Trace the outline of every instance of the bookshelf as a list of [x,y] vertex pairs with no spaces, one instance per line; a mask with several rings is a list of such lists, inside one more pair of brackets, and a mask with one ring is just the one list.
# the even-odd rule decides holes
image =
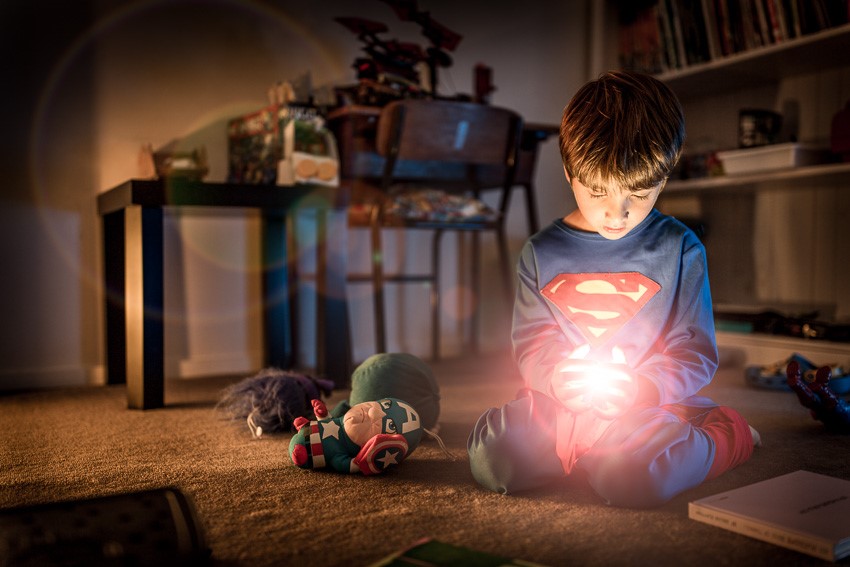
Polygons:
[[[708,229],[705,241],[715,303],[769,306],[773,304],[834,305],[838,320],[850,321],[850,262],[850,241],[846,234],[846,219],[850,211],[850,163],[829,163],[746,174],[669,180],[658,206],[663,212],[704,222]],[[622,10],[630,8],[626,1],[609,0],[609,22],[618,21],[618,63],[633,61],[655,67],[635,69],[655,74],[677,93],[685,110],[691,152],[734,149],[737,143],[737,111],[742,108],[768,108],[782,113],[784,102],[793,98],[799,105],[796,139],[829,147],[830,119],[850,98],[850,6],[845,0],[798,0],[797,6],[843,5],[845,12],[828,26],[772,41],[736,38],[746,46],[729,53],[706,53],[682,63],[681,54],[695,51],[676,45],[680,58],[675,66],[666,57],[660,10],[672,8],[674,2],[680,10],[718,8],[722,5],[775,7],[791,8],[795,0],[660,0],[648,9],[656,20],[644,18],[641,29],[628,31],[627,37],[655,32],[658,37],[637,39],[631,47],[658,49],[656,54],[623,55],[624,44]],[[772,335],[732,333],[718,331],[718,346],[727,352],[744,353],[745,364],[770,364],[799,351],[816,362],[850,362],[850,344]]]
[[824,30],[783,42],[756,48],[678,69],[665,71],[656,75],[673,89],[681,99],[719,94],[733,89],[757,86],[769,82],[776,82],[783,78],[847,65],[850,60],[850,24],[844,24],[838,27]]
[[623,0],[609,0],[618,22],[618,58],[621,67],[654,74],[672,86],[681,97],[700,96],[775,80],[794,74],[832,68],[845,63],[850,46],[850,5],[844,0],[653,0],[637,4]]

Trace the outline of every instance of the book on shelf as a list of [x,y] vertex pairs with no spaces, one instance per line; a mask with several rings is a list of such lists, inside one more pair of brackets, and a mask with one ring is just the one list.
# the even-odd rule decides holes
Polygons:
[[619,15],[620,23],[618,30],[618,36],[619,44],[618,49],[620,66],[625,69],[655,74],[674,67],[667,59],[667,54],[661,50],[661,37],[662,33],[656,7],[652,6],[648,9],[636,10],[638,11],[622,9]]
[[623,68],[637,71],[652,72],[675,70],[752,50],[793,40],[850,23],[850,3],[846,0],[659,0],[638,4],[617,0],[620,44],[620,61]]
[[739,28],[743,37],[742,48],[744,50],[756,49],[763,46],[762,37],[759,28],[755,4],[760,3],[749,0],[745,0],[739,4],[740,16],[740,23]]
[[701,0],[674,0],[678,10],[678,18],[681,28],[684,54],[688,65],[692,65],[709,61],[711,56],[707,32],[708,28],[703,12]]
[[702,17],[706,28],[706,40],[708,47],[709,59],[711,60],[722,56],[722,54],[719,36],[717,34],[717,15],[714,9],[714,0],[701,0]]
[[732,17],[728,3],[724,0],[712,0],[716,17],[717,30],[711,30],[711,33],[716,34],[719,39],[720,49],[721,56],[727,56],[735,53],[736,49],[735,44],[735,38],[733,32],[733,28]]
[[689,502],[689,518],[747,536],[830,561],[837,561],[850,554],[850,481],[807,471],[801,470]]
[[770,28],[768,24],[768,15],[764,3],[760,0],[753,0],[752,3],[754,9],[753,24],[754,30],[758,33],[761,45],[764,46],[768,45],[772,42],[772,38]]

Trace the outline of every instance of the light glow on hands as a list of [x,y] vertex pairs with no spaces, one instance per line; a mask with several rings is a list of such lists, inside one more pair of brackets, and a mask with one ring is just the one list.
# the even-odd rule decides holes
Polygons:
[[637,393],[635,381],[630,370],[626,365],[626,360],[623,351],[617,347],[612,348],[611,362],[601,362],[586,358],[590,351],[590,345],[582,345],[576,349],[555,370],[560,376],[554,384],[555,394],[565,407],[578,413],[591,410],[603,418],[610,419],[622,413],[633,404]]

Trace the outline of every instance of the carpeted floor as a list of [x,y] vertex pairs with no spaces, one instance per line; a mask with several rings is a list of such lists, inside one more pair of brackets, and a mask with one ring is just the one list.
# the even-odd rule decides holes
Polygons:
[[[169,381],[166,388],[166,409],[142,412],[127,410],[124,387],[79,388],[0,395],[0,508],[175,486],[193,498],[215,565],[365,566],[424,537],[548,565],[816,565],[820,560],[695,522],[687,517],[688,501],[802,468],[850,480],[850,437],[829,433],[800,406],[792,393],[754,389],[744,384],[742,367],[723,367],[706,393],[717,401],[737,408],[762,434],[764,445],[748,463],[681,496],[658,509],[639,511],[607,507],[580,481],[568,479],[557,485],[517,496],[502,496],[479,489],[470,475],[464,446],[473,423],[484,410],[512,398],[519,385],[510,360],[499,356],[445,361],[433,364],[442,392],[441,435],[456,459],[450,460],[433,441],[425,441],[409,460],[379,478],[304,471],[291,466],[286,455],[289,435],[253,439],[244,423],[227,421],[213,408],[221,390],[239,377]],[[346,397],[346,391],[335,392],[329,404]]]

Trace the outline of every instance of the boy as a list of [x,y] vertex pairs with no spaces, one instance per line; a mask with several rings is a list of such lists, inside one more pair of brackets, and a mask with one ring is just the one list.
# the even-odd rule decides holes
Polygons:
[[473,476],[483,486],[503,494],[542,486],[579,470],[585,475],[592,488],[612,506],[653,507],[749,459],[759,437],[738,413],[695,394],[712,379],[718,360],[704,248],[691,230],[653,207],[680,155],[685,137],[683,111],[669,87],[647,75],[613,71],[583,86],[565,109],[560,130],[560,148],[566,176],[579,207],[529,239],[518,262],[518,283],[512,334],[514,353],[526,386],[514,401],[481,415],[469,438],[468,449]]

